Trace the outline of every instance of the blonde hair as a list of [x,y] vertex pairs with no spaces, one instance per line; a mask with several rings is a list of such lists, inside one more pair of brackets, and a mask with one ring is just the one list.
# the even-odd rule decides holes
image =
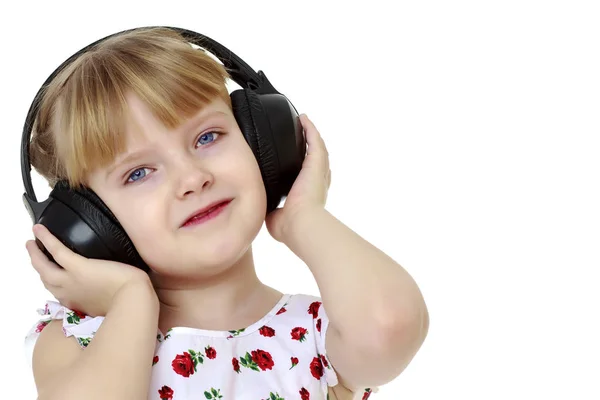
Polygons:
[[96,168],[110,164],[118,154],[124,151],[125,141],[124,129],[127,112],[126,94],[130,92],[138,96],[165,126],[173,129],[190,117],[211,101],[221,97],[231,109],[230,97],[225,83],[229,75],[225,67],[203,51],[194,48],[175,31],[165,28],[147,28],[127,32],[108,39],[82,55],[61,72],[44,90],[39,112],[32,133],[30,156],[32,166],[53,186],[59,180],[66,179],[73,188],[84,184],[86,174]]

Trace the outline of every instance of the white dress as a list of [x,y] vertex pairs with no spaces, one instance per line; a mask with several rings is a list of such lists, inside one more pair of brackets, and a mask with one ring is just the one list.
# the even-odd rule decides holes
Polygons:
[[[139,362],[152,362],[152,375],[148,400],[220,399],[227,400],[328,400],[328,388],[337,385],[338,378],[327,357],[325,338],[329,320],[319,297],[300,294],[292,295],[286,294],[268,314],[252,325],[235,331],[213,331],[182,327],[175,327],[164,333],[157,331],[156,347],[153,359]],[[63,331],[67,337],[73,336],[83,349],[88,345],[105,317],[91,317],[67,308],[56,302],[50,300],[43,309],[37,311],[43,317],[31,328],[26,337],[26,348],[30,365],[35,341],[46,324],[53,319],[62,320]],[[367,389],[355,394],[354,399],[367,399],[375,389]]]

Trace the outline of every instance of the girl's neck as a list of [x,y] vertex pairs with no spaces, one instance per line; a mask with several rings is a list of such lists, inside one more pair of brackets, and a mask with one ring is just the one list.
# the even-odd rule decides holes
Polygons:
[[228,330],[250,325],[264,316],[281,299],[282,293],[262,283],[257,277],[251,247],[238,262],[219,275],[192,285],[188,282],[184,285],[171,284],[165,285],[158,283],[155,287],[160,303],[159,329],[164,332],[173,327],[180,326],[210,330]]

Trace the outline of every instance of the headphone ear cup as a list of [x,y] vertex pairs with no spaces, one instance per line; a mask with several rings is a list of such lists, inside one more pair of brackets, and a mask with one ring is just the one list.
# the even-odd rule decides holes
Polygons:
[[102,259],[120,262],[137,267],[148,272],[149,268],[139,255],[130,239],[114,215],[97,195],[90,189],[71,189],[65,181],[59,181],[50,194],[50,203],[42,215],[39,222],[43,224],[60,240],[73,251],[87,258]]
[[298,115],[292,104],[282,94],[258,94],[249,89],[240,89],[231,93],[233,113],[237,121],[241,131],[257,159],[263,178],[267,194],[267,213],[275,210],[281,201],[289,192],[302,167],[306,152],[306,142]]
[[278,155],[274,146],[271,129],[259,99],[255,93],[247,89],[240,89],[231,93],[232,107],[233,113],[243,135],[254,154],[259,166],[267,194],[267,212],[274,210],[280,203],[281,198],[277,190],[280,172]]

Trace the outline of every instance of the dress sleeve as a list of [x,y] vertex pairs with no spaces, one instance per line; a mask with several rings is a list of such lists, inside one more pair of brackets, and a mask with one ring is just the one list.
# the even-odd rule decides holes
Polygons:
[[329,324],[329,319],[320,299],[318,299],[310,303],[308,310],[308,314],[312,314],[313,322],[313,326],[316,338],[316,343],[319,360],[322,366],[323,374],[326,379],[328,386],[332,387],[338,385],[338,377],[327,356],[326,345],[326,335]]
[[38,309],[37,313],[41,316],[35,324],[30,329],[25,338],[25,351],[28,363],[32,367],[32,362],[33,350],[38,337],[47,324],[53,319],[62,320],[62,330],[66,337],[73,336],[81,347],[86,348],[104,319],[104,317],[94,317],[88,316],[76,310],[72,310],[54,301],[48,301],[43,309]]
[[[327,356],[326,339],[326,335],[329,324],[329,319],[320,299],[319,301],[312,302],[309,308],[309,313],[312,313],[317,337],[317,346],[323,365],[323,369],[329,386],[334,386],[338,384],[338,377]],[[377,387],[372,388],[366,388],[353,392],[353,399],[366,400],[374,393],[379,392]]]

